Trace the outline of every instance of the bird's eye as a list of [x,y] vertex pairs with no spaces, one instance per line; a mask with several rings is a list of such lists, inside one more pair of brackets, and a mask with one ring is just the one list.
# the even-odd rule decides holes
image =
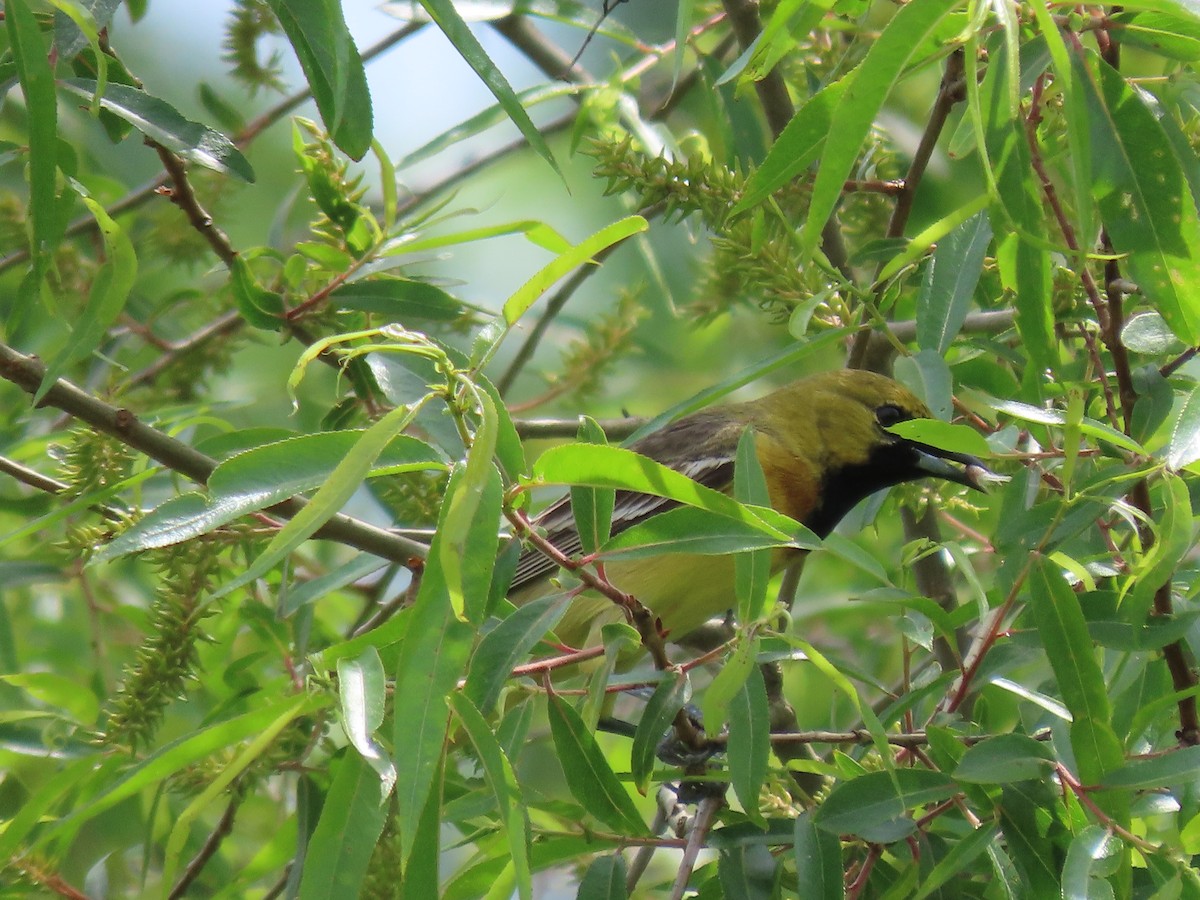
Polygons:
[[875,412],[878,423],[884,427],[890,427],[910,417],[900,408],[893,404],[884,404],[876,408]]

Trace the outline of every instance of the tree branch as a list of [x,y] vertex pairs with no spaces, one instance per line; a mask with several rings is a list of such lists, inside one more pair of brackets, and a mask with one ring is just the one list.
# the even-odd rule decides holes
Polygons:
[[[41,404],[61,410],[145,454],[167,468],[180,473],[200,484],[206,484],[217,464],[215,460],[156,429],[141,422],[131,410],[113,406],[83,391],[71,383],[59,378],[45,395]],[[427,547],[420,543],[342,514],[336,514],[313,537],[338,542],[407,566],[426,555]],[[33,394],[39,389],[45,374],[45,366],[39,359],[20,353],[0,342],[0,377]],[[307,504],[307,500],[296,497],[269,508],[270,513],[289,518],[296,516]]]

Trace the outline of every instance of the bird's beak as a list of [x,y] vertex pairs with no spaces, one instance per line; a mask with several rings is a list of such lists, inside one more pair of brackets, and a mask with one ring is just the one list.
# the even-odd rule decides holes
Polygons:
[[995,474],[979,459],[970,455],[941,449],[923,443],[909,441],[916,454],[916,467],[926,474],[969,487],[984,492],[991,483],[1007,481],[1008,477]]

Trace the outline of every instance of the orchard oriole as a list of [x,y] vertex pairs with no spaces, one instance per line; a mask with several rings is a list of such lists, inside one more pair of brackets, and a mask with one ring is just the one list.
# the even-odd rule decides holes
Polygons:
[[[977,459],[902,438],[884,429],[909,419],[933,417],[926,405],[898,382],[872,372],[848,369],[804,377],[757,400],[708,408],[685,417],[634,443],[630,449],[680,472],[707,487],[726,492],[731,490],[736,452],[743,430],[753,427],[756,453],[767,485],[771,505],[824,538],[861,499],[884,488],[930,475],[980,490],[990,471]],[[606,575],[615,586],[632,594],[659,617],[664,628],[678,638],[734,605],[734,566],[731,556],[674,555],[606,564]],[[586,593],[574,601],[555,631],[564,641],[575,644],[590,643],[588,632],[621,616],[617,606],[605,598]],[[542,512],[533,522],[556,548],[568,556],[580,552],[582,546],[566,496]],[[509,597],[518,604],[546,593],[542,585],[557,566],[548,557],[531,548],[520,557]],[[613,534],[678,504],[647,494],[617,491],[612,521]],[[789,554],[775,553],[772,561],[776,571],[786,563]]]

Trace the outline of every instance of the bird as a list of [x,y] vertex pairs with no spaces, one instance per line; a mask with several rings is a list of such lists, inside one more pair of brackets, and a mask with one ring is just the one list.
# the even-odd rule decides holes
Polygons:
[[[756,454],[766,482],[771,506],[801,523],[823,539],[859,501],[882,489],[929,476],[980,490],[994,475],[978,458],[905,439],[886,430],[900,422],[933,416],[928,407],[904,386],[889,377],[865,370],[843,369],[803,377],[756,400],[709,407],[686,416],[633,443],[629,448],[685,475],[709,488],[731,494],[737,446],[746,427],[753,429]],[[733,557],[726,555],[673,554],[655,558],[607,562],[604,575],[618,588],[633,595],[659,619],[661,628],[675,640],[735,606]],[[623,612],[611,600],[587,591],[574,599],[554,631],[562,642],[576,646],[595,643],[602,623],[620,621]],[[557,563],[532,547],[519,556],[508,599],[518,605],[546,594]],[[532,523],[557,549],[569,557],[583,550],[567,496],[536,515]],[[629,491],[616,491],[611,531],[612,535],[679,504],[673,500]],[[778,572],[798,550],[773,552],[772,569]]]

